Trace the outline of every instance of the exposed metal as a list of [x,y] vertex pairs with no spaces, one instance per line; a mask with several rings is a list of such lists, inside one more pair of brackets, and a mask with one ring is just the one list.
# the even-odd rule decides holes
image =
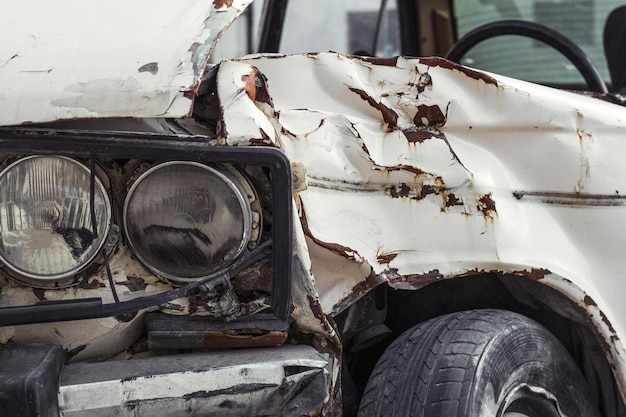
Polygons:
[[[167,158],[200,162],[245,163],[262,166],[271,171],[273,180],[271,195],[274,213],[280,218],[291,218],[291,176],[288,162],[284,155],[274,149],[264,149],[208,147],[201,137],[188,137],[186,142],[183,136],[135,135],[135,140],[131,140],[132,135],[121,138],[115,133],[64,132],[45,130],[6,130],[0,135],[0,149],[6,152],[32,152],[49,154],[62,153],[72,156],[84,156],[94,152],[104,157],[121,158],[137,155],[158,160]],[[20,299],[7,295],[7,289],[3,288],[3,296],[0,300],[0,305],[13,307],[0,309],[0,323],[7,325],[82,319],[131,313],[141,309],[152,307],[189,295],[191,291],[209,283],[214,285],[229,274],[228,269],[241,271],[268,256],[267,249],[271,246],[271,255],[274,265],[274,278],[272,282],[272,309],[278,318],[286,319],[289,313],[291,254],[291,223],[283,222],[274,226],[272,239],[250,253],[247,258],[241,258],[223,271],[204,278],[189,285],[163,293],[141,297],[141,292],[132,294],[129,300],[118,303],[106,303],[107,297],[102,297],[102,291],[87,292],[78,296],[66,293],[56,293],[67,299],[52,298],[55,302],[38,305],[23,305]],[[67,302],[81,297],[81,301]],[[150,275],[143,271],[142,276]],[[111,146],[117,140],[117,146]]]
[[96,363],[81,363],[68,365],[62,370],[59,389],[59,410],[64,417],[79,416],[99,416],[176,415],[193,411],[194,415],[218,415],[222,416],[267,415],[299,416],[322,407],[327,398],[330,378],[326,368],[328,360],[309,346],[283,346],[274,348],[265,348],[225,352],[211,352],[147,358],[127,361],[111,361]]
[[151,350],[200,349],[217,349],[262,347],[283,345],[288,337],[289,322],[280,321],[271,316],[260,314],[256,315],[251,318],[225,322],[207,317],[190,317],[186,318],[164,314],[152,313],[146,315],[146,328],[148,335],[148,345]]
[[[623,134],[626,109],[582,95],[551,89],[462,67],[439,58],[368,59],[323,53],[288,56],[251,56],[222,64],[216,80],[223,110],[223,142],[239,146],[259,140],[284,149],[291,160],[303,163],[307,169],[307,189],[298,193],[298,206],[312,259],[312,269],[325,313],[336,314],[381,282],[400,289],[418,289],[438,280],[491,271],[535,279],[558,290],[586,310],[592,326],[606,343],[606,349],[624,391],[625,353],[619,336],[624,330],[618,319],[626,314],[621,298],[621,250],[626,244],[626,236],[613,228],[625,222],[626,171],[620,157],[626,150]],[[262,73],[259,86],[270,98],[254,102],[245,92],[244,76]],[[586,296],[594,298],[596,305],[585,304]]]
[[[329,317],[338,314],[383,282],[396,289],[417,290],[436,281],[493,272],[540,282],[561,292],[583,310],[586,322],[600,340],[622,390],[626,394],[626,354],[621,339],[626,328],[620,319],[626,315],[622,261],[626,238],[618,226],[626,223],[625,108],[596,98],[555,90],[466,68],[439,58],[367,59],[336,54],[254,55],[221,63],[208,75],[205,62],[218,36],[248,1],[168,2],[152,20],[144,18],[155,3],[144,1],[129,6],[117,0],[88,9],[102,16],[103,26],[70,14],[57,4],[10,4],[0,18],[0,25],[16,37],[0,49],[0,79],[10,80],[0,98],[1,151],[25,156],[34,153],[103,158],[114,172],[114,159],[185,160],[211,163],[260,165],[272,172],[273,240],[250,249],[250,264],[236,266],[249,271],[235,285],[271,290],[271,300],[261,297],[248,304],[233,297],[228,284],[236,271],[224,271],[229,281],[199,282],[176,289],[139,265],[122,239],[108,242],[112,282],[121,289],[119,303],[113,302],[103,269],[87,277],[72,289],[32,289],[0,278],[0,344],[39,341],[62,345],[70,361],[134,357],[133,343],[141,344],[146,308],[174,316],[209,316],[227,320],[225,325],[190,327],[184,347],[202,348],[254,346],[293,343],[279,348],[218,352],[69,365],[63,369],[59,404],[68,417],[84,407],[94,407],[107,416],[117,408],[128,414],[191,406],[223,415],[268,414],[301,415],[329,406],[337,395],[342,344]],[[195,115],[215,123],[216,135],[189,136],[166,119],[190,116],[199,91],[207,103],[196,100]],[[183,349],[172,327],[152,330],[153,349]],[[228,325],[228,321],[266,312],[269,306],[278,319],[267,326]],[[66,120],[73,128],[66,130],[15,128],[22,123]],[[151,125],[157,133],[138,133],[127,127],[133,123]],[[74,33],[85,33],[84,48],[73,49]],[[98,126],[99,132],[76,130],[81,125]],[[382,328],[363,343],[387,332]],[[144,117],[159,118],[150,122],[133,120]],[[257,264],[272,252],[271,262]]]

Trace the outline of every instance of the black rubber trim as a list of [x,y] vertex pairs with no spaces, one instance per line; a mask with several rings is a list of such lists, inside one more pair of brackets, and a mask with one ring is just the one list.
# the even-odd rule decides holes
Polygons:
[[269,0],[265,2],[263,12],[260,38],[258,46],[258,52],[263,53],[275,53],[279,52],[282,34],[287,10],[288,0]]
[[276,319],[286,320],[289,316],[291,301],[292,225],[292,190],[290,162],[282,151],[268,147],[221,147],[209,145],[207,137],[198,136],[46,129],[13,128],[1,128],[0,133],[0,152],[29,155],[61,155],[71,157],[129,159],[140,159],[158,161],[178,160],[205,163],[247,164],[263,166],[269,170],[272,190],[272,202],[274,222],[272,229],[272,238],[226,269],[203,279],[170,291],[155,295],[117,303],[103,304],[101,299],[84,299],[56,302],[45,302],[27,306],[0,308],[0,326],[74,320],[130,314],[144,308],[155,306],[199,291],[208,290],[216,283],[227,279],[258,261],[271,255],[273,268],[271,306]]
[[59,417],[58,396],[60,373],[65,360],[65,353],[61,346],[38,343],[18,344],[8,343],[0,353],[0,416],[23,417]]

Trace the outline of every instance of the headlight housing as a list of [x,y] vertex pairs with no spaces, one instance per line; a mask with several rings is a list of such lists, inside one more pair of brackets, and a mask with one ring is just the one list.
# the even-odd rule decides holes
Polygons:
[[[91,188],[90,196],[96,200],[96,193],[104,193],[98,179],[103,183],[115,210],[108,209],[121,224],[129,223],[124,218],[124,202],[132,184],[158,161],[187,161],[208,166],[228,174],[241,194],[246,194],[252,213],[252,232],[246,248],[233,261],[221,270],[201,278],[185,277],[178,287],[162,286],[154,287],[144,280],[146,270],[135,261],[140,257],[129,246],[129,237],[119,233],[111,217],[105,242],[105,233],[98,228],[98,238],[103,240],[99,250],[88,249],[98,254],[80,268],[68,284],[79,283],[76,289],[56,291],[21,291],[18,284],[4,280],[6,275],[17,276],[8,266],[0,265],[0,326],[88,319],[113,316],[123,318],[140,310],[161,305],[168,306],[171,301],[189,297],[189,313],[193,314],[197,306],[191,302],[211,302],[215,296],[240,289],[242,296],[255,298],[239,310],[224,312],[228,318],[238,314],[252,314],[270,303],[266,317],[287,321],[291,310],[291,281],[293,254],[293,201],[290,162],[282,151],[271,147],[229,147],[213,146],[205,136],[157,134],[153,133],[23,127],[0,128],[0,172],[23,155],[61,155],[65,158],[78,158],[91,161],[88,179],[94,183],[93,188],[82,178],[83,187]],[[115,284],[120,284],[125,292],[116,296]],[[40,280],[37,274],[37,284],[52,281]],[[106,266],[96,273],[97,265]],[[18,292],[26,297],[13,298]],[[216,289],[220,283],[228,284]],[[205,310],[212,317],[214,312]]]
[[156,274],[171,281],[180,283],[198,280],[224,268],[232,263],[246,248],[252,236],[253,216],[246,192],[233,173],[222,167],[215,167],[193,162],[166,162],[149,169],[134,182],[127,195],[124,206],[124,226],[129,246],[142,263]]
[[[93,180],[93,201],[91,194],[91,174],[89,169],[75,160],[60,156],[31,156],[14,162],[0,173],[0,259],[15,278],[30,285],[41,287],[60,286],[71,284],[75,275],[93,261],[103,247],[111,225],[111,204],[105,188],[96,176]],[[92,223],[92,215],[96,220],[96,228]]]

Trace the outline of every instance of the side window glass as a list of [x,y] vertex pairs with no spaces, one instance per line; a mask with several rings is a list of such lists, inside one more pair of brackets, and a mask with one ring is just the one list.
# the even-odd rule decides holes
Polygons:
[[[453,0],[458,37],[483,24],[493,21],[507,19],[518,19],[532,21],[551,27],[564,35],[581,47],[600,71],[605,81],[610,81],[603,48],[603,32],[606,19],[609,13],[624,2],[616,0]],[[469,51],[461,63],[470,66],[534,82],[565,87],[583,85],[584,81],[576,69],[567,59],[550,47],[540,42],[518,36],[503,36],[486,40]]]
[[[295,1],[291,0],[288,5],[284,28],[281,41],[280,51],[284,53],[313,52],[321,52],[332,51],[347,54],[356,54],[384,56],[391,56],[400,52],[398,18],[395,0],[339,0]],[[382,18],[379,23],[378,17],[382,10]]]
[[[331,51],[347,54],[370,55],[385,57],[399,55],[401,50],[399,19],[395,0],[322,0],[310,1],[290,0],[287,7],[285,22],[282,33],[280,49],[280,53],[324,52]],[[211,63],[217,63],[222,60],[241,56],[255,52],[259,41],[264,2],[269,0],[255,0],[222,36],[211,56]]]
[[377,37],[375,47],[375,56],[382,57],[387,57],[396,56],[401,54],[401,40],[398,11],[395,0],[383,0],[378,17],[377,28]]
[[210,62],[214,64],[226,59],[239,57],[256,52],[256,46],[258,42],[260,23],[262,16],[262,12],[265,0],[255,0],[233,23],[223,34],[211,55]]

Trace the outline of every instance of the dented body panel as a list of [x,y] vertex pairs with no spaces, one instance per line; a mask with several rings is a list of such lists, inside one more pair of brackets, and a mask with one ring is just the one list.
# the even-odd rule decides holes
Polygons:
[[[441,279],[495,272],[532,279],[556,289],[584,309],[603,341],[624,390],[624,350],[619,336],[624,331],[618,319],[626,313],[620,300],[622,267],[618,261],[626,240],[614,227],[625,222],[625,168],[615,156],[626,152],[623,135],[626,112],[622,107],[574,93],[559,91],[499,76],[480,73],[437,58],[377,60],[330,54],[312,54],[291,56],[252,56],[222,64],[217,84],[221,95],[234,98],[236,88],[241,91],[234,102],[224,102],[224,138],[229,145],[241,145],[262,140],[285,150],[291,160],[306,164],[308,188],[298,194],[301,218],[312,257],[312,268],[324,311],[334,316],[380,283],[387,282],[392,288],[416,290]],[[268,99],[258,103],[255,111],[241,79],[258,70],[265,76]]]
[[[289,216],[277,217],[257,201],[255,228],[266,227],[245,253],[253,254],[262,240],[269,248],[277,224],[288,224],[290,246],[286,319],[273,321],[271,299],[282,287],[273,284],[275,263],[268,256],[228,277],[203,284],[181,297],[140,309],[129,316],[101,317],[56,323],[36,322],[0,327],[0,345],[26,345],[34,342],[63,347],[57,408],[66,415],[78,415],[92,405],[94,414],[172,411],[193,407],[210,413],[232,405],[228,411],[288,415],[339,415],[341,411],[340,372],[345,348],[334,320],[381,284],[397,290],[417,291],[439,281],[494,273],[510,283],[531,281],[558,291],[575,306],[576,314],[563,307],[563,315],[590,328],[602,346],[623,396],[626,392],[626,352],[621,340],[625,332],[621,259],[626,237],[618,228],[626,222],[626,169],[620,159],[625,153],[626,108],[573,92],[560,91],[466,68],[440,58],[367,58],[329,53],[289,55],[250,55],[209,67],[206,62],[220,34],[247,5],[248,1],[164,3],[157,13],[153,2],[84,5],[66,1],[80,15],[98,14],[98,24],[60,11],[58,5],[9,4],[0,21],[16,40],[0,49],[0,80],[10,80],[0,98],[0,127],[32,129],[32,136],[84,138],[97,131],[110,140],[186,140],[199,148],[277,150],[286,165]],[[180,290],[139,262],[119,228],[107,241],[106,266],[88,270],[69,287],[30,288],[3,272],[0,276],[0,309],[94,299],[113,304]],[[145,157],[115,155],[99,161],[119,211]],[[249,160],[234,162],[252,202],[276,191],[267,184],[277,180]],[[1,149],[3,169],[22,152]],[[178,357],[178,349],[197,351],[192,356]],[[83,42],[73,43],[76,33],[86,34]],[[92,403],[101,386],[106,395]],[[38,19],[28,19],[35,8]]]

